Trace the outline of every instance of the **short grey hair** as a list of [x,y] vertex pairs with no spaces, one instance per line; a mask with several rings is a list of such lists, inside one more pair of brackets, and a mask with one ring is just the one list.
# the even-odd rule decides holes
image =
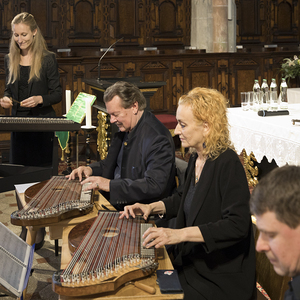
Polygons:
[[123,107],[126,109],[130,107],[136,102],[138,103],[138,108],[140,112],[146,108],[146,100],[144,96],[140,90],[137,86],[131,83],[123,81],[119,81],[114,84],[105,90],[104,95],[104,102],[106,103],[112,100],[115,96],[119,96],[122,99],[123,103]]

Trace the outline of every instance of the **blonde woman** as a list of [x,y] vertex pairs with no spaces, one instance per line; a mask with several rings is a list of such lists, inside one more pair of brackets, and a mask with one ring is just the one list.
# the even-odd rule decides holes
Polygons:
[[[55,117],[55,112],[52,105],[60,102],[62,98],[62,90],[59,79],[60,79],[57,62],[54,53],[47,50],[46,43],[36,22],[33,16],[26,11],[15,16],[11,23],[12,34],[10,44],[10,49],[9,54],[5,56],[6,86],[3,98],[0,99],[1,106],[7,109],[11,108],[12,116],[31,117]],[[31,166],[47,166],[52,164],[52,155],[54,132],[11,132],[10,159],[10,163]],[[42,247],[44,240],[45,229],[38,230],[36,241],[36,249]],[[25,240],[27,231],[23,226],[20,237]],[[18,201],[19,210],[22,208]]]
[[[55,117],[55,112],[52,105],[60,102],[62,98],[62,90],[59,79],[60,78],[55,54],[47,50],[46,43],[38,26],[33,16],[27,12],[23,12],[14,17],[11,23],[12,34],[10,44],[10,49],[9,54],[5,56],[6,85],[4,96],[0,101],[1,106],[5,108],[11,108],[12,116],[33,117],[37,116],[42,117]],[[13,132],[11,136],[10,159],[10,163],[26,165],[37,166],[51,165],[52,159],[52,152],[53,132],[38,132],[34,133],[30,132]]]
[[195,88],[186,95],[182,96],[179,101],[176,116],[178,123],[174,131],[179,137],[184,147],[190,147],[194,151],[190,158],[186,172],[184,185],[178,188],[177,192],[171,196],[160,201],[149,204],[135,204],[131,206],[126,206],[121,214],[120,218],[143,214],[145,219],[151,214],[160,214],[168,218],[176,217],[176,229],[166,228],[152,228],[147,230],[144,235],[144,246],[157,248],[166,245],[174,245],[174,258],[173,265],[177,269],[180,281],[184,291],[185,299],[192,300],[213,300],[220,299],[224,300],[241,299],[245,300],[256,299],[255,280],[255,252],[249,206],[249,190],[245,173],[242,165],[230,141],[227,114],[226,100],[222,94],[216,90],[203,88]]

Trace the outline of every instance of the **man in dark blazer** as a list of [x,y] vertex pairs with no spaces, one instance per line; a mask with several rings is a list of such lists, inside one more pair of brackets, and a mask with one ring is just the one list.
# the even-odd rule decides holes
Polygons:
[[114,138],[108,152],[107,158],[101,161],[94,163],[87,167],[80,167],[72,172],[68,177],[73,180],[77,175],[81,181],[83,176],[87,177],[82,183],[91,182],[90,189],[99,189],[115,208],[122,210],[124,206],[138,201],[140,202],[149,203],[166,196],[170,195],[175,187],[175,151],[172,137],[168,129],[150,112],[145,110],[146,106],[146,101],[140,90],[133,84],[126,82],[117,82],[106,90],[104,94],[104,101],[110,118],[110,122],[116,124],[119,129]]
[[256,224],[259,231],[259,236],[256,246],[256,251],[265,253],[272,264],[276,273],[281,276],[288,276],[293,279],[289,283],[290,288],[285,294],[284,300],[300,300],[300,166],[285,166],[273,170],[262,179],[255,188],[251,196],[250,203],[251,212],[256,216]]

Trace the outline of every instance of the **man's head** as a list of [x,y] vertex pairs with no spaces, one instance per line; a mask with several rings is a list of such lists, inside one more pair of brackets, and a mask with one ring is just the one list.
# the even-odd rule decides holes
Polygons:
[[143,112],[146,107],[146,100],[144,96],[140,90],[134,85],[130,83],[126,82],[119,81],[114,84],[107,89],[104,94],[104,100],[107,110],[107,111],[110,116],[110,122],[114,123],[118,126],[120,131],[127,132],[131,131],[137,123]]
[[251,212],[255,215],[257,228],[259,229],[260,233],[256,246],[257,252],[264,252],[274,267],[274,270],[280,275],[294,276],[300,274],[300,167],[296,166],[285,166],[280,168],[276,168],[263,178],[255,188],[251,196],[250,203]]

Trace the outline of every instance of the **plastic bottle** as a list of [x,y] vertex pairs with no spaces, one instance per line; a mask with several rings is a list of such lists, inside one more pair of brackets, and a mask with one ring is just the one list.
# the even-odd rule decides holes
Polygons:
[[277,79],[273,78],[272,79],[270,86],[270,109],[274,111],[276,111],[278,108],[278,96],[276,80]]
[[270,106],[270,102],[269,87],[266,79],[263,79],[263,82],[261,86],[262,96],[262,109],[264,110],[268,110]]
[[256,112],[257,111],[261,109],[261,91],[260,86],[257,79],[254,80],[253,91],[253,108]]
[[287,84],[285,78],[282,78],[281,84],[280,87],[280,97],[281,95],[280,104],[280,109],[284,110],[288,109],[287,91]]

